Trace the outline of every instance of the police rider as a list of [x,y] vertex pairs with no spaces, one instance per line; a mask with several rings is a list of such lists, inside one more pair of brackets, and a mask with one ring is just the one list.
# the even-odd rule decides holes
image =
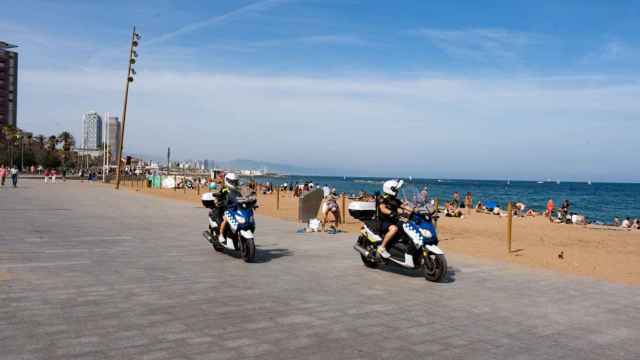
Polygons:
[[410,213],[412,210],[403,206],[401,201],[397,198],[398,193],[404,182],[401,180],[388,180],[383,185],[383,194],[379,201],[378,212],[381,222],[381,232],[385,234],[382,243],[377,250],[378,255],[386,259],[391,256],[387,250],[388,243],[395,237],[398,232],[398,217],[400,213]]
[[[225,211],[236,206],[237,204],[237,199],[242,196],[239,191],[239,179],[237,174],[230,172],[225,175],[224,180],[224,186],[221,192],[222,197],[221,200],[221,206]],[[222,223],[220,227],[220,231],[218,241],[223,244],[227,241],[224,236],[228,220],[227,216],[223,214],[222,219]]]

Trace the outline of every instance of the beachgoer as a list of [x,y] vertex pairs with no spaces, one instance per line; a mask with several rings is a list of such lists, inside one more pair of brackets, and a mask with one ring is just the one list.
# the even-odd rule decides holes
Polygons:
[[621,220],[620,222],[619,218],[615,217],[613,220],[613,221],[612,225],[617,227],[621,226]]
[[424,186],[418,195],[417,204],[420,207],[425,207],[428,205],[429,199],[428,194],[428,190],[426,186]]
[[10,172],[11,174],[12,184],[14,188],[17,187],[18,175],[18,170],[16,166],[15,165],[11,168]]
[[450,204],[456,208],[456,209],[460,207],[460,196],[458,192],[457,191],[453,193],[453,198]]
[[7,169],[5,167],[3,163],[1,166],[0,164],[0,185],[3,186],[4,186],[7,173]]
[[528,216],[534,217],[538,214],[532,209],[529,209],[526,214]]
[[633,223],[632,228],[635,229],[640,229],[640,219],[636,218]]
[[462,212],[463,211],[458,208],[457,209],[453,203],[446,203],[445,206],[445,216],[448,217],[462,217]]
[[630,229],[632,224],[631,225],[631,221],[629,217],[626,217],[622,222],[621,227],[626,229]]
[[471,192],[467,192],[467,193],[465,196],[464,202],[467,214],[469,214],[470,213],[473,206],[473,197]]
[[552,199],[549,199],[547,203],[546,208],[545,216],[549,218],[550,222],[554,221],[553,220],[552,217],[554,208],[554,204]]
[[338,197],[337,192],[335,188],[331,189],[329,194],[325,197],[324,202],[322,209],[323,214],[322,231],[325,231],[325,227],[328,221],[328,217],[329,213],[331,213],[335,224],[333,228],[338,228],[340,221],[340,209],[338,205]]
[[52,169],[50,174],[51,176],[51,181],[52,183],[56,183],[56,181],[57,171],[54,169]]
[[559,212],[559,219],[562,223],[566,222],[567,218],[568,218],[570,205],[569,201],[565,199],[561,205]]
[[519,216],[525,216],[522,214],[524,214],[526,207],[526,205],[522,202],[516,202],[514,206],[514,215]]
[[323,192],[323,196],[326,198],[327,197],[331,194],[331,188],[327,187],[329,186],[325,184],[322,188]]

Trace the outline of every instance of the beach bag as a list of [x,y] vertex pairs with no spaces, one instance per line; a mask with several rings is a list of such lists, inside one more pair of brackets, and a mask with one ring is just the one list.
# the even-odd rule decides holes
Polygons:
[[321,223],[319,219],[315,218],[309,220],[309,226],[308,226],[310,231],[316,232],[320,231],[321,227]]

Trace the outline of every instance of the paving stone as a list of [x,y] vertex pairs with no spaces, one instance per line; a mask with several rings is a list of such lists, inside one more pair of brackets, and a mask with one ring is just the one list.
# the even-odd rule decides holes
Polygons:
[[[0,282],[0,346],[2,359],[337,359],[557,359],[640,359],[640,288],[500,264],[481,262],[467,257],[446,254],[456,276],[448,283],[434,284],[409,271],[365,268],[352,248],[355,234],[296,234],[299,225],[257,215],[258,263],[246,264],[240,259],[213,251],[200,234],[206,223],[206,210],[185,202],[178,202],[86,183],[70,182],[45,186],[39,182],[24,180],[22,188],[0,190],[0,271],[8,271],[12,276]],[[58,208],[64,203],[65,211],[41,211]]]

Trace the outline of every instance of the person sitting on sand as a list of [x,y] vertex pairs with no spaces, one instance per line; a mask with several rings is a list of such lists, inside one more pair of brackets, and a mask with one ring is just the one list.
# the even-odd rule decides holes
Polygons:
[[534,217],[538,214],[532,209],[529,209],[526,214],[526,216]]
[[482,213],[486,212],[486,208],[485,207],[481,201],[478,201],[478,202],[475,208],[476,212]]
[[636,218],[633,223],[632,228],[633,229],[640,229],[640,219],[638,219]]
[[630,229],[632,224],[631,225],[631,221],[629,217],[626,217],[622,222],[621,227],[625,229]]
[[445,206],[445,216],[448,217],[462,217],[463,214],[461,210],[454,205],[453,203],[446,203]]

